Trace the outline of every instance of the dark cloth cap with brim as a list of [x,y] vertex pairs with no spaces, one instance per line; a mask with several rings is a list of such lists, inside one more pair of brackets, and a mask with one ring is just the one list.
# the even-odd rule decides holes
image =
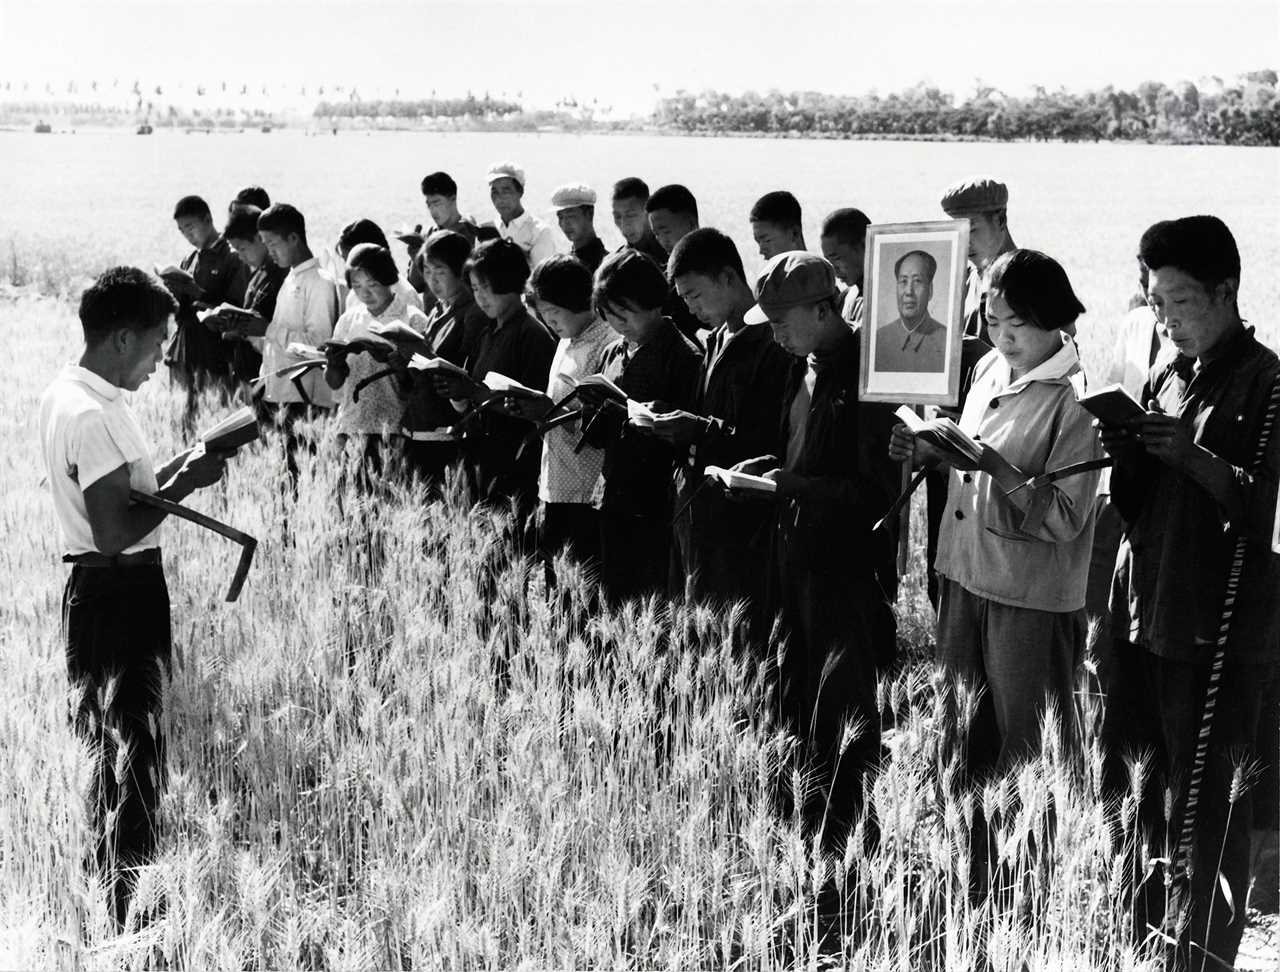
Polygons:
[[744,319],[747,324],[764,323],[794,307],[808,305],[835,299],[839,294],[834,268],[829,262],[820,256],[799,250],[780,253],[768,261],[757,277],[754,288],[757,304],[746,313]]
[[945,213],[954,218],[960,218],[1000,210],[1007,207],[1009,194],[1006,184],[988,178],[971,178],[954,183],[944,191],[941,200],[941,206]]

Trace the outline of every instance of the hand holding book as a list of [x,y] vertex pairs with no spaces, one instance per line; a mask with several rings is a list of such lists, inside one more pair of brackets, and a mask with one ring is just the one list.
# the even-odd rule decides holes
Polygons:
[[966,433],[950,418],[942,416],[926,421],[909,406],[903,404],[895,413],[903,425],[895,428],[890,446],[890,456],[900,462],[910,458],[932,464],[944,464],[964,472],[979,469],[983,461],[985,446]]

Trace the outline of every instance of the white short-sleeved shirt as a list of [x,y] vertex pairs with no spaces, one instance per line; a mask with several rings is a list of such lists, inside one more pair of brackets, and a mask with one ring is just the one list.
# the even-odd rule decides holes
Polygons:
[[[280,289],[273,317],[261,342],[263,361],[260,374],[265,378],[264,399],[275,404],[300,402],[304,399],[292,381],[283,377],[275,377],[276,372],[298,361],[298,357],[287,350],[291,342],[317,346],[330,338],[338,316],[339,305],[337,288],[332,277],[320,268],[317,259],[313,257],[290,269]],[[333,407],[335,397],[324,381],[322,372],[318,369],[309,372],[299,380],[312,404],[325,408]]]
[[[74,555],[96,551],[82,491],[123,464],[128,466],[131,487],[153,493],[158,487],[149,444],[124,399],[124,391],[93,372],[78,365],[67,365],[41,396],[39,408],[40,433],[49,486],[66,553]],[[122,552],[133,553],[159,546],[159,526]]]

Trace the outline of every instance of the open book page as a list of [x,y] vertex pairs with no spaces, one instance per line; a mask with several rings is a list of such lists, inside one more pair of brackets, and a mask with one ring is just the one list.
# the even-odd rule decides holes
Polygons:
[[429,357],[419,354],[415,354],[409,359],[408,369],[430,373],[434,372],[453,375],[471,380],[469,373],[464,369],[443,358],[435,357]]
[[483,383],[492,392],[528,398],[547,399],[546,394],[523,384],[501,373],[490,371],[484,376]]
[[626,393],[613,381],[601,373],[596,373],[577,380],[571,375],[563,375],[564,379],[574,388],[598,389],[621,402],[627,399]]
[[209,428],[201,433],[199,437],[208,449],[219,451],[235,449],[257,439],[259,430],[256,413],[251,406],[245,406],[231,413]]
[[979,464],[982,454],[982,446],[964,431],[949,417],[941,416],[928,420],[923,420],[910,406],[904,405],[899,407],[895,414],[908,428],[916,436],[931,444],[964,460],[971,465]]
[[657,415],[646,405],[628,398],[626,402],[629,422],[641,428],[653,428]]
[[1134,399],[1121,384],[1112,384],[1078,398],[1080,405],[1105,424],[1119,426],[1144,416],[1147,412],[1138,401]]
[[706,467],[704,471],[707,477],[716,480],[729,489],[769,494],[775,494],[777,490],[777,484],[773,481],[761,476],[741,472],[712,465]]

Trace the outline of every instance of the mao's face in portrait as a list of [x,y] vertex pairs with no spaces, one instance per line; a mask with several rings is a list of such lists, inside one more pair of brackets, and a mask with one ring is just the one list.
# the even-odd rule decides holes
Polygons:
[[932,296],[932,272],[926,260],[921,255],[911,254],[904,259],[899,267],[896,280],[897,288],[897,304],[900,317],[905,320],[917,318],[926,313]]

